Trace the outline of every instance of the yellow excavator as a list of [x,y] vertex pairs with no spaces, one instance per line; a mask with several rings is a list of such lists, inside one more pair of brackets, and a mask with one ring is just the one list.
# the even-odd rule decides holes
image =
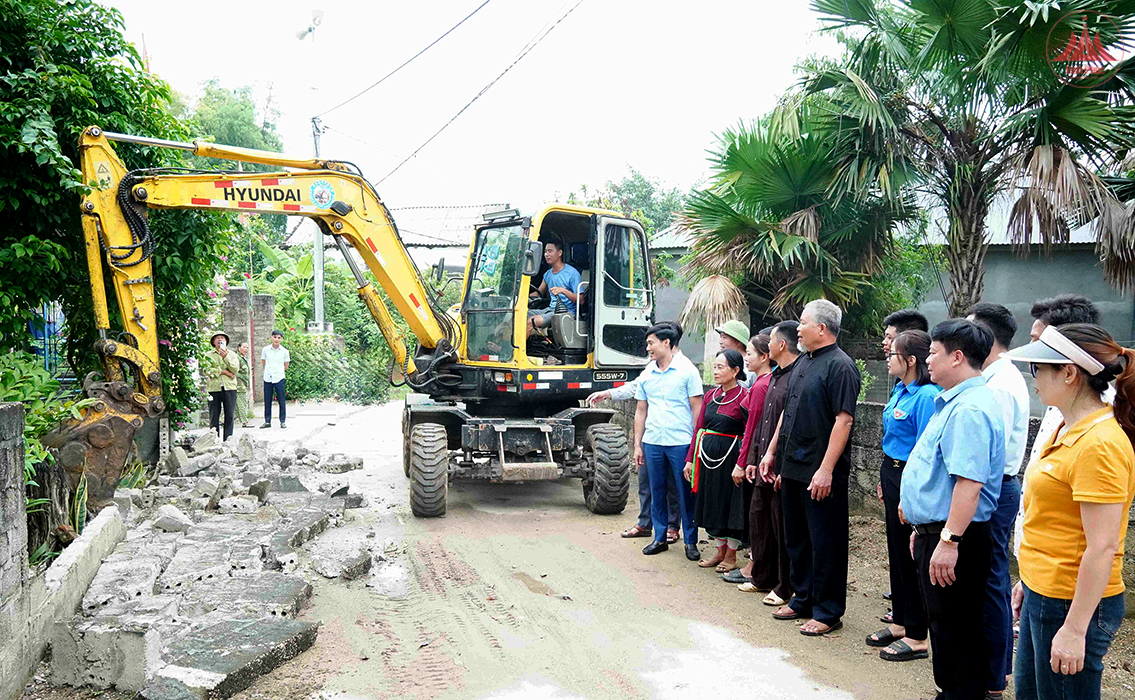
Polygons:
[[[147,226],[147,209],[198,209],[307,216],[333,241],[357,280],[358,290],[393,352],[392,381],[412,387],[403,412],[404,471],[409,480],[411,509],[417,517],[444,515],[450,479],[483,479],[501,482],[580,478],[587,509],[604,515],[623,511],[627,500],[631,458],[626,432],[610,422],[614,411],[581,407],[581,400],[594,391],[613,388],[633,379],[646,364],[645,331],[654,320],[654,296],[646,237],[641,224],[611,211],[561,204],[548,205],[530,217],[515,210],[487,213],[473,231],[460,303],[441,310],[437,293],[424,280],[404,246],[389,210],[358,168],[347,161],[291,158],[280,154],[197,141],[188,143],[106,132],[93,125],[80,135],[81,170],[90,190],[80,204],[98,340],[93,345],[103,369],[84,378],[83,392],[95,402],[77,419],[61,426],[47,440],[74,485],[85,472],[91,508],[110,502],[141,422],[164,414],[151,256],[161,256],[161,244]],[[161,168],[128,171],[111,146],[113,142],[186,150],[201,156],[279,167],[279,173]],[[542,300],[536,292],[547,268],[544,245],[555,242],[565,262],[580,272],[574,312],[551,296],[553,307],[539,312],[550,322],[530,337],[528,312]],[[360,260],[372,273],[418,342],[412,352],[378,291],[363,277]],[[109,272],[123,328],[112,332],[105,291],[105,274]]]

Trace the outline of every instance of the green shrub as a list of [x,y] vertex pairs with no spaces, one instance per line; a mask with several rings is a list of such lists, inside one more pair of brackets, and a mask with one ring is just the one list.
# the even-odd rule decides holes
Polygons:
[[362,354],[340,349],[334,336],[298,334],[290,337],[287,346],[292,357],[287,374],[287,391],[289,399],[304,400],[334,399],[360,404],[369,404],[384,400],[389,392],[390,353],[384,346]]

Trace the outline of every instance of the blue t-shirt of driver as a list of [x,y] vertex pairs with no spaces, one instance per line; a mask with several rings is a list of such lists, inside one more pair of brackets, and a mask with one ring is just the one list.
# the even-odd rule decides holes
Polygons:
[[[581,273],[571,265],[565,264],[559,272],[555,272],[550,268],[544,275],[543,279],[549,291],[554,287],[562,287],[578,295],[582,281]],[[575,316],[577,304],[562,294],[555,295],[555,297],[564,302],[568,312]],[[551,308],[555,309],[555,300],[553,299]]]

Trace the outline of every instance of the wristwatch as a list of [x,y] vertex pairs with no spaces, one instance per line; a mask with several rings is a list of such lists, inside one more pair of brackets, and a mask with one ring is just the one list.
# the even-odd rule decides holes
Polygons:
[[940,533],[940,538],[943,542],[952,543],[959,543],[962,539],[962,535],[953,533],[949,528],[943,527]]

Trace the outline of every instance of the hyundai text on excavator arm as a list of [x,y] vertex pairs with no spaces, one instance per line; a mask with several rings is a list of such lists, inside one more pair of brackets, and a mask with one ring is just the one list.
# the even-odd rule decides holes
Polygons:
[[[329,234],[356,278],[359,293],[394,354],[393,382],[407,382],[413,390],[403,410],[404,471],[410,480],[411,510],[420,517],[445,514],[449,479],[517,481],[581,478],[586,506],[595,513],[621,513],[627,500],[631,457],[626,432],[610,423],[613,411],[580,407],[580,400],[593,391],[616,387],[634,378],[646,363],[645,330],[653,321],[654,298],[645,235],[640,224],[609,211],[555,203],[526,218],[514,210],[486,215],[473,232],[460,303],[444,311],[407,252],[388,208],[356,167],[344,161],[290,158],[283,155],[202,142],[186,143],[111,133],[89,126],[80,137],[81,168],[91,191],[80,203],[96,325],[102,376],[93,373],[82,383],[86,396],[96,400],[79,419],[60,426],[46,441],[75,484],[85,472],[90,506],[95,509],[110,501],[141,421],[164,413],[151,259],[162,253],[146,222],[146,209],[204,209],[305,216],[314,219],[325,236]],[[242,172],[168,168],[128,171],[110,144],[115,141],[192,151],[199,155],[281,167],[280,172]],[[543,250],[551,242],[581,275],[574,313],[551,297],[547,333],[527,338],[530,298],[549,266]],[[381,296],[362,274],[360,260],[372,273],[418,342],[412,352]],[[112,332],[105,291],[106,273],[110,274],[123,328]]]

